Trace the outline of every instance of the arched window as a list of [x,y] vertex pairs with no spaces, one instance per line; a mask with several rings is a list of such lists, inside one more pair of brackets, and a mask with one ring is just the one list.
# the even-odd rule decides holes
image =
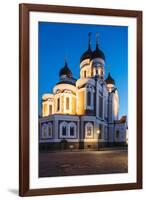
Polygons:
[[44,123],[42,126],[42,138],[47,139],[48,138],[52,138],[52,137],[53,131],[52,133],[53,130],[51,129],[53,129],[52,125],[53,124],[49,122],[48,124]]
[[93,69],[93,74],[94,76],[98,75],[98,71],[96,67]]
[[87,122],[89,123],[86,123],[85,128],[85,137],[88,138],[92,138],[93,136],[93,124],[91,122]]
[[102,118],[103,118],[103,96],[100,96],[99,94],[99,117]]
[[62,122],[60,125],[60,137],[63,138],[67,137],[68,133],[68,129],[67,124],[68,126],[67,122]]
[[69,97],[66,97],[66,110],[69,110],[70,108],[70,101]]
[[93,127],[89,126],[87,128],[87,136],[90,137],[92,133],[92,128]]
[[57,98],[57,111],[60,111],[60,98]]
[[87,91],[87,106],[91,106],[91,92],[89,91]]
[[43,124],[42,127],[42,138],[47,138],[48,134],[48,128],[47,124]]
[[53,133],[52,132],[52,123],[48,123],[48,138],[51,138]]
[[43,106],[43,112],[45,116],[47,113],[47,103],[44,103]]
[[86,69],[84,72],[84,78],[86,78],[87,74],[86,73]]
[[52,105],[49,105],[49,115],[52,115]]
[[70,136],[74,136],[74,127],[70,127]]
[[64,126],[62,128],[62,136],[66,136],[67,134],[67,128],[68,127]]
[[73,122],[72,122],[68,124],[69,136],[72,137],[76,137],[76,124]]

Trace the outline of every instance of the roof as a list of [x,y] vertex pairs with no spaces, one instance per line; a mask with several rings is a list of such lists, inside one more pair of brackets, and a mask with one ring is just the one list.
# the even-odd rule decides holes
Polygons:
[[59,76],[65,75],[70,78],[71,76],[72,78],[72,73],[68,66],[67,62],[65,60],[65,64],[63,68],[62,67],[59,73]]
[[96,49],[93,51],[92,52],[91,45],[91,38],[90,40],[91,33],[89,33],[89,37],[88,46],[87,52],[86,50],[82,55],[80,59],[80,64],[83,60],[88,59],[100,58],[104,60],[105,60],[105,56],[103,52],[99,49],[98,42],[97,40],[96,43]]
[[68,80],[64,80],[59,82],[55,85],[63,84],[67,84],[74,85],[75,87],[76,83]]
[[106,84],[111,84],[115,85],[115,81],[114,80],[111,76],[109,72],[108,75],[108,76],[106,80],[105,79]]
[[99,49],[98,45],[97,43],[96,48],[93,52],[92,54],[92,58],[103,58],[101,59],[105,60],[105,56],[103,52]]
[[92,57],[92,51],[89,47],[88,50],[83,53],[80,59],[80,64],[83,60],[87,59],[91,59]]

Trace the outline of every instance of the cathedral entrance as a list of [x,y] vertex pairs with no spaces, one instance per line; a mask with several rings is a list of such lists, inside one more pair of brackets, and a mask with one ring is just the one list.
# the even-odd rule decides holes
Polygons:
[[63,139],[65,140],[61,140],[60,145],[60,149],[62,150],[66,150],[67,148],[67,142],[68,144],[67,140]]

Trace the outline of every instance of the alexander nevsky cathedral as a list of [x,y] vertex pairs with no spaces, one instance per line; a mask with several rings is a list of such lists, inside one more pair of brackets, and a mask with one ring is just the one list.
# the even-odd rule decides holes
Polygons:
[[[96,44],[96,48],[93,50],[91,49],[90,34],[89,35],[88,49],[82,54],[80,61],[80,77],[77,81],[73,76],[71,69],[66,61],[63,67],[60,69],[59,76],[60,81],[55,85],[51,94],[47,93],[42,96],[42,112],[39,118],[39,146],[40,150],[67,150],[80,149],[97,150],[102,147],[113,146],[125,146],[127,142],[127,120],[126,116],[122,116],[119,120],[118,114],[119,110],[119,100],[118,89],[115,81],[109,72],[106,78],[105,75],[105,61],[106,59],[103,51],[99,47],[98,41]],[[48,80],[49,82],[49,75]]]

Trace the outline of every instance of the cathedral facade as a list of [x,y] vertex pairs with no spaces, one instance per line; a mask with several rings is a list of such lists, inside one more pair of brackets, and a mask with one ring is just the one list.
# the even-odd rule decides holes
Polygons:
[[126,145],[127,121],[126,116],[122,116],[119,120],[118,114],[119,110],[119,102],[118,89],[116,88],[115,81],[109,73],[105,80],[105,56],[99,47],[98,42],[96,42],[96,50],[91,50],[90,35],[89,38],[88,49],[83,54],[80,59],[80,77],[77,81],[73,76],[73,75],[66,61],[63,68],[60,69],[59,75],[60,81],[54,86],[52,94],[44,94],[42,97],[42,112],[39,118],[39,144],[40,150],[44,150],[87,149],[91,150],[94,149],[98,149],[105,146],[121,146]]

